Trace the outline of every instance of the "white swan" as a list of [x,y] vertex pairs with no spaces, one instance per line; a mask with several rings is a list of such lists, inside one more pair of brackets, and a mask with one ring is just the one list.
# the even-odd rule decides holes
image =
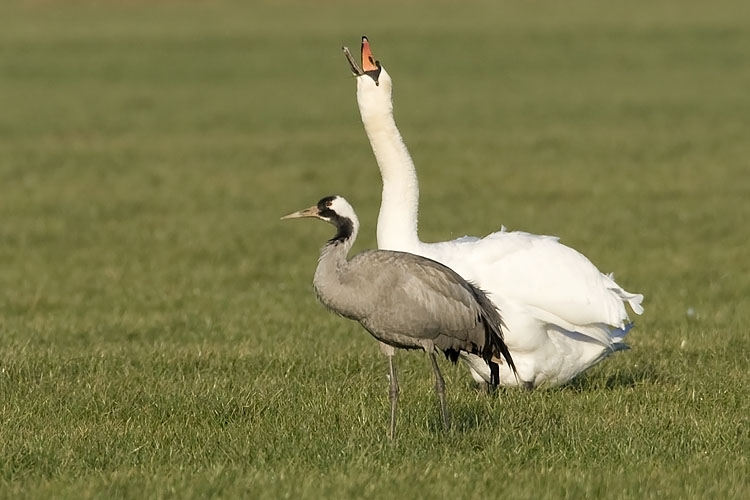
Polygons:
[[[486,291],[499,308],[505,324],[505,340],[515,362],[518,376],[506,365],[500,366],[500,384],[506,386],[521,385],[528,388],[563,384],[616,351],[628,348],[622,341],[631,326],[624,304],[628,303],[635,313],[641,314],[643,295],[628,293],[614,281],[611,275],[604,275],[582,254],[560,243],[557,238],[502,229],[483,238],[467,237],[441,243],[424,243],[418,239],[417,226],[419,190],[415,167],[394,120],[391,94],[393,81],[380,63],[374,59],[367,38],[363,36],[361,48],[362,68],[358,65],[347,49],[343,48],[357,81],[357,99],[361,117],[379,167],[383,182],[382,200],[377,225],[377,242],[380,249],[404,251],[424,256],[445,264]],[[490,373],[481,357],[466,355],[461,358],[467,363],[475,380],[480,383],[490,381]]]

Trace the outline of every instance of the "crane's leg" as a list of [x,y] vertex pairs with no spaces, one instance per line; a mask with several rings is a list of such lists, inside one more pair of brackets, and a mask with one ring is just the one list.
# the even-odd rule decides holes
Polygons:
[[386,344],[381,342],[380,347],[381,351],[388,357],[389,365],[389,378],[390,384],[389,393],[389,397],[391,405],[391,416],[389,432],[389,439],[393,440],[395,437],[396,417],[397,405],[399,394],[399,390],[394,362],[395,348]]
[[440,371],[436,358],[434,349],[429,353],[435,377],[435,390],[439,398],[444,429],[447,430],[450,428],[450,423],[449,416],[446,404],[445,391],[445,383]]
[[388,356],[390,373],[389,375],[390,383],[389,395],[391,406],[391,414],[389,435],[389,439],[393,440],[395,438],[396,418],[397,406],[399,394],[399,390],[394,361],[394,355]]

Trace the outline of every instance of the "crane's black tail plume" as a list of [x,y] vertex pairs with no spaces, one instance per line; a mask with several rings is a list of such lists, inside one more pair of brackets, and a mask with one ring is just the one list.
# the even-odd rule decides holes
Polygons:
[[491,372],[491,384],[495,386],[499,385],[499,370],[498,365],[491,359],[503,357],[517,378],[517,371],[513,360],[509,350],[504,341],[503,330],[505,326],[499,311],[482,290],[470,283],[471,290],[481,308],[481,315],[480,319],[484,326],[485,332],[485,341],[482,347],[481,355],[488,364]]

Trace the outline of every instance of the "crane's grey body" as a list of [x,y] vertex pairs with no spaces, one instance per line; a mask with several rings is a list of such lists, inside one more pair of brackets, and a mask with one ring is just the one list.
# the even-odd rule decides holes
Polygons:
[[436,347],[447,354],[462,351],[478,354],[492,344],[492,335],[500,335],[501,319],[496,309],[483,293],[450,269],[432,260],[409,253],[379,250],[364,251],[347,260],[346,256],[351,245],[334,241],[323,249],[313,283],[316,293],[323,304],[344,317],[358,321],[377,339],[393,347],[407,349],[422,349],[429,353]]
[[[449,426],[444,391],[444,383],[435,358],[436,347],[455,363],[461,351],[479,355],[488,363],[497,383],[498,363],[507,362],[514,372],[515,367],[502,335],[502,320],[496,308],[483,292],[440,263],[409,253],[381,250],[366,250],[348,260],[347,256],[356,238],[359,225],[353,209],[342,197],[334,196],[321,199],[317,205],[289,215],[284,218],[316,217],[335,225],[338,233],[323,247],[313,281],[316,294],[322,303],[338,314],[361,323],[375,338],[388,346],[405,349],[422,349],[429,354],[434,372],[444,426]],[[395,419],[398,390],[392,349],[386,351],[390,362],[391,438],[395,432]]]

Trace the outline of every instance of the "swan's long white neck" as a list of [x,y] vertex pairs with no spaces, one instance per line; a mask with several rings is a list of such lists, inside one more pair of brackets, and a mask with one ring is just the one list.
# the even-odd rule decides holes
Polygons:
[[380,249],[407,251],[413,250],[419,245],[417,224],[419,192],[417,175],[413,162],[394,120],[392,104],[389,97],[385,99],[372,99],[367,90],[363,90],[358,86],[358,103],[363,123],[381,173],[383,183],[382,200],[377,225],[377,242]]

